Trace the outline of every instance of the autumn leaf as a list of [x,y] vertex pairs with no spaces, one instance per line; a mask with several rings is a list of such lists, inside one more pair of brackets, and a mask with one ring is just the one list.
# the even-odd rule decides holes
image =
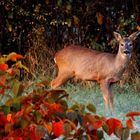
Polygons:
[[97,22],[100,26],[101,25],[103,24],[104,16],[99,12],[96,13]]
[[133,129],[134,128],[133,124],[132,119],[128,119],[126,122],[126,126],[130,129]]
[[140,116],[140,112],[130,112],[126,114],[126,117],[131,117],[133,121],[134,119],[135,121],[134,117],[136,116]]
[[20,70],[17,68],[11,68],[5,71],[11,76],[18,75],[20,75]]
[[42,81],[36,84],[36,86],[40,87],[44,87],[49,85],[49,82],[47,80],[43,80],[45,81]]
[[94,130],[98,130],[96,129],[101,128],[104,122],[105,121],[100,118],[96,118],[96,116],[90,115],[85,115],[84,119],[85,123],[85,125],[88,124],[92,125]]
[[75,15],[73,16],[74,24],[77,25],[79,24],[79,18]]
[[24,70],[28,72],[29,72],[29,70],[26,66],[21,63],[21,61],[17,61],[19,62],[16,62],[15,67],[16,65],[16,68],[20,69],[19,68]]
[[10,122],[12,121],[12,114],[8,114],[7,117],[7,121]]
[[0,75],[0,86],[3,86],[1,87],[5,86],[6,78],[6,76],[4,75]]
[[87,109],[91,112],[96,113],[96,107],[92,104],[88,104],[87,107]]
[[23,140],[23,138],[21,137],[6,137],[1,140]]
[[0,126],[5,126],[6,123],[8,123],[7,116],[3,114],[5,113],[1,112],[0,113]]
[[0,94],[4,95],[5,90],[4,86],[1,90],[0,88]]
[[47,107],[48,111],[48,115],[50,116],[50,115],[55,113],[58,112],[63,112],[64,111],[62,106],[60,104],[54,103],[51,104],[45,101],[43,101],[44,105]]
[[45,123],[47,122],[43,122],[43,125],[47,130],[49,134],[52,132],[52,123],[49,122]]
[[140,140],[140,132],[134,132],[136,133],[132,133],[131,136],[131,140]]
[[0,70],[2,71],[6,71],[8,69],[8,65],[6,64],[0,64]]
[[140,26],[137,26],[136,29],[140,31]]
[[53,129],[52,130],[55,136],[58,137],[59,137],[64,134],[63,125],[63,121],[62,120],[58,122],[54,122],[53,125]]
[[11,131],[13,128],[13,124],[11,123],[6,123],[5,126],[5,132],[7,133],[11,132]]
[[122,122],[120,120],[113,118],[111,118],[107,120],[106,123],[108,126],[108,134],[110,135],[115,132],[116,128],[122,128]]
[[25,58],[23,56],[14,52],[10,53],[7,57],[7,61],[11,60],[12,61],[16,62],[17,60]]
[[22,116],[24,112],[24,108],[20,110],[21,111],[16,112],[15,116],[13,117],[18,118]]

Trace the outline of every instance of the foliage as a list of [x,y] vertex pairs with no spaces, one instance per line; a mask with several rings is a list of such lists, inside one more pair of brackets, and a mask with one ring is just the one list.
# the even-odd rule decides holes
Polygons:
[[0,40],[2,52],[7,53],[13,51],[25,53],[27,52],[30,46],[29,42],[28,42],[34,28],[43,27],[45,31],[43,35],[46,37],[47,42],[47,46],[48,46],[54,49],[57,49],[65,44],[71,43],[78,44],[82,44],[86,46],[95,48],[94,42],[96,42],[104,46],[100,49],[108,51],[108,47],[110,42],[112,38],[112,31],[117,30],[121,32],[130,32],[136,29],[137,24],[137,17],[135,13],[130,15],[126,13],[125,8],[120,7],[120,8],[116,7],[115,2],[110,5],[105,1],[101,0],[103,2],[87,0],[89,1],[80,1],[70,0],[66,1],[60,0],[55,1],[41,0],[29,0],[31,1],[23,0],[0,0],[0,13],[1,11],[0,20],[0,34],[1,32]]
[[[118,31],[126,35],[139,28],[138,24],[139,25],[136,12],[128,14],[127,3],[125,8],[124,3],[118,5],[118,1],[111,2],[103,0],[101,1],[96,0],[94,1],[90,0],[86,1],[82,0],[83,1],[67,0],[68,1],[60,0],[55,1],[43,0],[5,0],[1,0],[0,3],[0,50],[2,54],[7,54],[12,51],[22,54],[26,54],[27,58],[25,63],[29,68],[29,70],[33,78],[37,78],[40,73],[44,76],[52,74],[54,52],[59,49],[60,49],[66,44],[79,44],[91,48],[104,51],[111,52],[116,52],[117,48],[115,39],[113,39],[113,30]],[[139,55],[135,60],[130,67],[130,73],[132,73],[126,77],[132,77],[130,75],[135,74],[132,79],[136,79],[137,74],[137,70],[139,66]],[[139,52],[139,48],[137,46],[137,53]],[[136,66],[137,69],[131,70]],[[116,7],[118,6],[123,6],[121,7]]]
[[[0,139],[5,140],[13,139],[16,140],[35,139],[35,140],[60,138],[73,139],[100,140],[104,138],[104,133],[110,136],[113,134],[119,138],[124,140],[128,138],[130,130],[134,128],[133,122],[135,121],[134,118],[136,116],[140,116],[140,112],[131,112],[126,114],[126,125],[120,120],[116,118],[106,118],[102,116],[97,115],[95,106],[91,104],[84,105],[82,104],[75,104],[70,107],[69,108],[67,103],[68,95],[64,90],[48,90],[44,87],[48,86],[48,81],[44,81],[35,83],[35,87],[31,92],[24,95],[25,89],[29,87],[27,83],[23,84],[15,78],[15,72],[16,74],[15,68],[17,69],[22,68],[20,66],[24,67],[27,71],[26,67],[18,63],[18,59],[22,59],[24,57],[16,53],[12,53],[8,55],[1,57],[0,65],[1,75],[0,74],[1,81],[0,85],[2,89],[1,92],[2,96],[6,96],[7,90],[10,90],[9,96],[13,93],[15,95],[8,99],[4,104],[0,106]],[[17,62],[10,68],[6,63],[6,62],[10,60]],[[133,133],[131,138],[135,138],[139,137],[139,133]],[[9,82],[9,76],[11,76]]]

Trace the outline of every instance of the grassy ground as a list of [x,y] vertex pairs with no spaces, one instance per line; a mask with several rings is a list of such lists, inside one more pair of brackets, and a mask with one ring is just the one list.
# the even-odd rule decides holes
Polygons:
[[120,87],[117,85],[116,84],[113,88],[114,100],[115,110],[112,114],[108,112],[108,113],[106,112],[105,107],[104,101],[100,90],[98,85],[96,83],[95,85],[91,87],[87,86],[83,86],[80,84],[73,85],[71,84],[66,84],[66,86],[64,86],[64,89],[69,93],[70,99],[70,103],[75,102],[77,102],[85,104],[92,103],[96,106],[97,110],[97,114],[104,115],[107,117],[114,116],[112,117],[117,117],[123,119],[123,118],[127,112],[134,111],[140,111],[140,106],[139,108],[140,102],[140,93],[136,92],[133,87],[134,86],[125,85],[124,87]]
[[[133,86],[128,85],[122,86],[124,87],[119,87],[119,85],[115,85],[113,88],[114,100],[115,110],[111,115],[111,113],[106,111],[104,101],[98,85],[96,83],[95,85],[91,87],[87,86],[82,86],[84,85],[78,84],[74,85],[67,83],[63,88],[68,92],[70,97],[69,102],[71,104],[73,104],[75,102],[86,104],[91,103],[95,105],[97,110],[97,114],[103,116],[108,117],[113,117],[121,119],[123,122],[126,119],[125,114],[132,111],[140,111],[140,93],[135,91]],[[136,117],[136,121],[134,125],[135,125],[136,129],[133,131],[140,131],[140,117]],[[107,137],[106,135],[106,139],[109,140],[116,140],[118,139],[113,136],[111,137]]]

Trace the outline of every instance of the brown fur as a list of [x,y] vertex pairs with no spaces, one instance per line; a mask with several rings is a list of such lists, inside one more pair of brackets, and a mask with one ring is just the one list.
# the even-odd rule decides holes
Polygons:
[[112,83],[114,83],[120,80],[125,69],[129,61],[133,47],[132,45],[132,41],[138,36],[139,32],[136,32],[126,38],[122,38],[120,34],[119,34],[115,32],[114,33],[116,39],[119,43],[119,48],[118,53],[114,55],[115,54],[101,52],[75,45],[70,45],[57,52],[55,56],[55,61],[58,67],[58,74],[56,78],[51,82],[51,86],[52,88],[56,88],[62,85],[64,82],[73,77],[75,77],[82,80],[88,80],[92,81],[96,80],[100,85],[103,95],[104,100],[105,100],[106,107],[107,109],[110,102],[110,106],[113,111],[113,97],[111,87]]

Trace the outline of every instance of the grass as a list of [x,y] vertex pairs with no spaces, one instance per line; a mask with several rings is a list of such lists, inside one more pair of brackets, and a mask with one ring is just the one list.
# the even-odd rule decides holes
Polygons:
[[91,103],[95,105],[97,110],[97,114],[106,116],[107,117],[115,117],[123,119],[123,118],[127,112],[136,111],[140,111],[140,106],[139,108],[140,102],[140,93],[136,92],[133,87],[134,86],[126,85],[122,87],[119,87],[119,85],[115,85],[113,88],[114,100],[115,109],[112,115],[110,112],[105,111],[105,106],[104,101],[99,87],[97,84],[93,84],[95,85],[91,87],[87,86],[82,86],[81,84],[77,84],[73,85],[68,83],[63,87],[69,94],[70,98],[69,100],[70,104],[76,102],[80,103],[85,104]]

